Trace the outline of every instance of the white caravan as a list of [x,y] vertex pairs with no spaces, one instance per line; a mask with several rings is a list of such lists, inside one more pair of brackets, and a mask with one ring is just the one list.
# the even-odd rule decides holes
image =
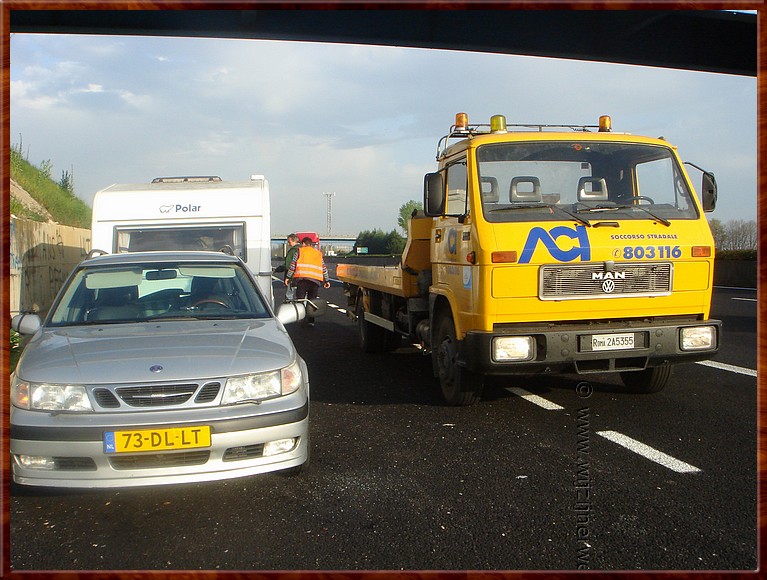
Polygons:
[[256,278],[265,297],[273,303],[271,276],[270,202],[268,184],[263,175],[252,175],[249,181],[223,181],[218,177],[174,177],[158,178],[147,184],[115,184],[97,192],[94,196],[92,218],[92,248],[112,253],[159,250],[230,250],[233,254],[241,257]]

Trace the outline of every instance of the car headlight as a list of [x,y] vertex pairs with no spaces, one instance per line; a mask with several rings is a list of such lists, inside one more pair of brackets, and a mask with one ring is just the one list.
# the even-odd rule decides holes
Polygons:
[[29,410],[52,411],[85,412],[94,412],[85,387],[77,385],[42,383],[34,383],[15,379],[12,390],[12,402],[17,407]]
[[260,373],[231,377],[227,381],[222,400],[222,404],[232,404],[250,401],[257,401],[290,394],[300,389],[302,379],[300,367],[297,361],[289,366],[280,370],[264,373]]

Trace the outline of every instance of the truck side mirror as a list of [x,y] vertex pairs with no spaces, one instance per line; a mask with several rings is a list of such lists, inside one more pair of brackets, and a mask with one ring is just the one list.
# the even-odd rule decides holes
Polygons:
[[701,189],[702,201],[704,212],[710,212],[715,209],[717,200],[717,186],[715,176],[711,173],[707,172],[703,172],[702,179],[702,185]]
[[431,217],[440,216],[444,214],[445,208],[445,192],[444,181],[442,173],[429,173],[424,176],[424,212],[426,216]]

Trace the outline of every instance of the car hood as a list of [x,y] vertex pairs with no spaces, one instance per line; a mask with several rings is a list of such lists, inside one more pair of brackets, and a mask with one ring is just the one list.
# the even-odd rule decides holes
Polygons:
[[283,326],[273,318],[256,320],[176,321],[54,328],[44,328],[28,343],[15,374],[24,381],[93,384],[158,381],[197,380],[278,369],[289,365],[296,357],[293,345]]

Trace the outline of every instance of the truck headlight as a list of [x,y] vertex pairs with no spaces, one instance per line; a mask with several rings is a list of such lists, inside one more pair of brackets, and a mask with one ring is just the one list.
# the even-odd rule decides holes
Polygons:
[[293,393],[300,388],[302,379],[300,368],[297,361],[289,366],[278,371],[230,377],[227,381],[222,400],[222,404],[233,404],[250,401],[257,401]]
[[511,336],[507,337],[495,337],[492,341],[492,357],[495,362],[503,362],[533,360],[535,353],[535,339],[531,336]]
[[93,408],[88,396],[85,386],[74,385],[43,383],[35,383],[19,380],[14,380],[12,391],[12,403],[17,407],[29,410],[52,411],[85,412],[93,412]]
[[712,326],[702,326],[698,327],[690,327],[682,328],[680,335],[680,345],[682,350],[710,350],[716,348],[716,329]]

